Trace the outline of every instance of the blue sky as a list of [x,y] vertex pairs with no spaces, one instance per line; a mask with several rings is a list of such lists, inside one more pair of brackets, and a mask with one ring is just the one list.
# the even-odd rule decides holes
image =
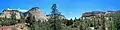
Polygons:
[[66,16],[66,18],[72,18],[77,17],[77,18],[81,16],[82,13],[90,11],[101,11],[114,10],[119,10],[120,8],[120,0],[0,0],[0,11],[3,11],[1,10],[9,8],[14,9],[18,9],[16,8],[25,9],[27,10],[33,7],[40,7],[40,10],[44,12],[45,14],[49,14],[51,11],[51,9],[50,9],[52,5],[53,4],[57,4],[58,8],[59,11],[63,13],[62,14]]

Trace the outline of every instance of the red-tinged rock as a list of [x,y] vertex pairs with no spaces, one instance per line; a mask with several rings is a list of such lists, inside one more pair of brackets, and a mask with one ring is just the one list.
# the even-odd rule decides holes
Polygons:
[[2,30],[2,27],[0,27],[0,30]]
[[2,30],[12,30],[10,27],[6,26],[7,27],[2,27]]

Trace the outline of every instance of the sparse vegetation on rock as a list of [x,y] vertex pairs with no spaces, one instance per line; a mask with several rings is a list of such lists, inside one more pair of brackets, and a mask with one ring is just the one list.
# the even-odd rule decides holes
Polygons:
[[[81,17],[77,19],[75,16],[75,19],[70,19],[70,20],[65,18],[65,16],[61,14],[62,13],[58,11],[56,4],[52,4],[54,5],[51,7],[52,10],[50,14],[48,15],[46,15],[40,11],[39,7],[35,7],[31,8],[28,12],[22,13],[18,11],[14,10],[7,10],[9,11],[6,10],[3,14],[5,15],[1,15],[0,20],[0,27],[7,27],[12,28],[12,30],[20,30],[18,29],[25,30],[120,30],[120,25],[119,27],[120,22],[119,24],[120,20],[120,12],[118,11],[108,13],[106,12],[98,12],[100,11],[94,12],[87,12],[83,13]],[[19,19],[17,16],[19,16],[20,15]],[[1,28],[3,29],[5,28]]]

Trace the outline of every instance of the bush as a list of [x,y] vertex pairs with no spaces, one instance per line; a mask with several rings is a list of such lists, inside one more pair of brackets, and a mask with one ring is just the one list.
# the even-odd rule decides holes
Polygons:
[[5,19],[7,20],[0,20],[0,25],[3,25],[1,26],[6,25],[4,26],[12,25],[17,23],[16,20],[11,20]]

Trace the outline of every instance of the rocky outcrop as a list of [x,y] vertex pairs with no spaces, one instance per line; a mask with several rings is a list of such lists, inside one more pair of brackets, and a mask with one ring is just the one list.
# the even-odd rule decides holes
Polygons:
[[48,21],[46,16],[43,12],[42,13],[38,7],[35,7],[31,9],[28,11],[28,12],[26,17],[30,16],[35,18],[33,19],[36,21],[42,21],[40,22]]
[[24,20],[25,18],[26,20],[28,16],[30,16],[34,17],[34,20],[39,21],[40,19],[41,22],[46,21],[48,21],[46,16],[43,12],[42,13],[38,7],[33,7],[35,8],[32,8],[25,13],[22,13],[18,10],[11,9],[7,9],[3,10],[3,12],[0,16],[0,18],[11,18],[11,14],[14,12],[16,15],[15,14],[16,19],[21,19],[22,16],[25,16]]
[[15,13],[15,15],[16,19],[20,19],[21,17],[20,12],[17,10],[6,10],[8,9],[4,10],[2,14],[0,16],[2,18],[11,18],[11,14],[14,13]]
[[[14,28],[15,30],[28,30],[28,26],[25,26],[30,24],[27,24],[28,22],[27,21],[31,21],[32,20],[32,21],[40,21],[41,22],[49,21],[47,19],[46,15],[43,12],[40,11],[40,9],[38,7],[35,7],[24,13],[19,11],[19,10],[3,10],[3,13],[2,14],[0,14],[0,17],[2,19],[2,18],[6,18],[4,20],[7,20],[8,17],[8,19],[11,18],[12,20],[13,12],[15,15],[14,16],[15,18],[20,20],[19,23],[17,23],[13,25],[5,26],[4,24],[3,26],[0,26],[0,30],[13,30]],[[25,25],[24,23],[26,23]],[[25,21],[25,22],[22,21]],[[22,23],[20,24],[20,23]],[[24,16],[24,17],[23,16]],[[29,17],[29,18],[28,18]],[[11,21],[10,21],[11,22]],[[12,21],[13,22],[13,21]],[[30,22],[29,23],[30,23]],[[32,22],[33,23],[33,22]]]

